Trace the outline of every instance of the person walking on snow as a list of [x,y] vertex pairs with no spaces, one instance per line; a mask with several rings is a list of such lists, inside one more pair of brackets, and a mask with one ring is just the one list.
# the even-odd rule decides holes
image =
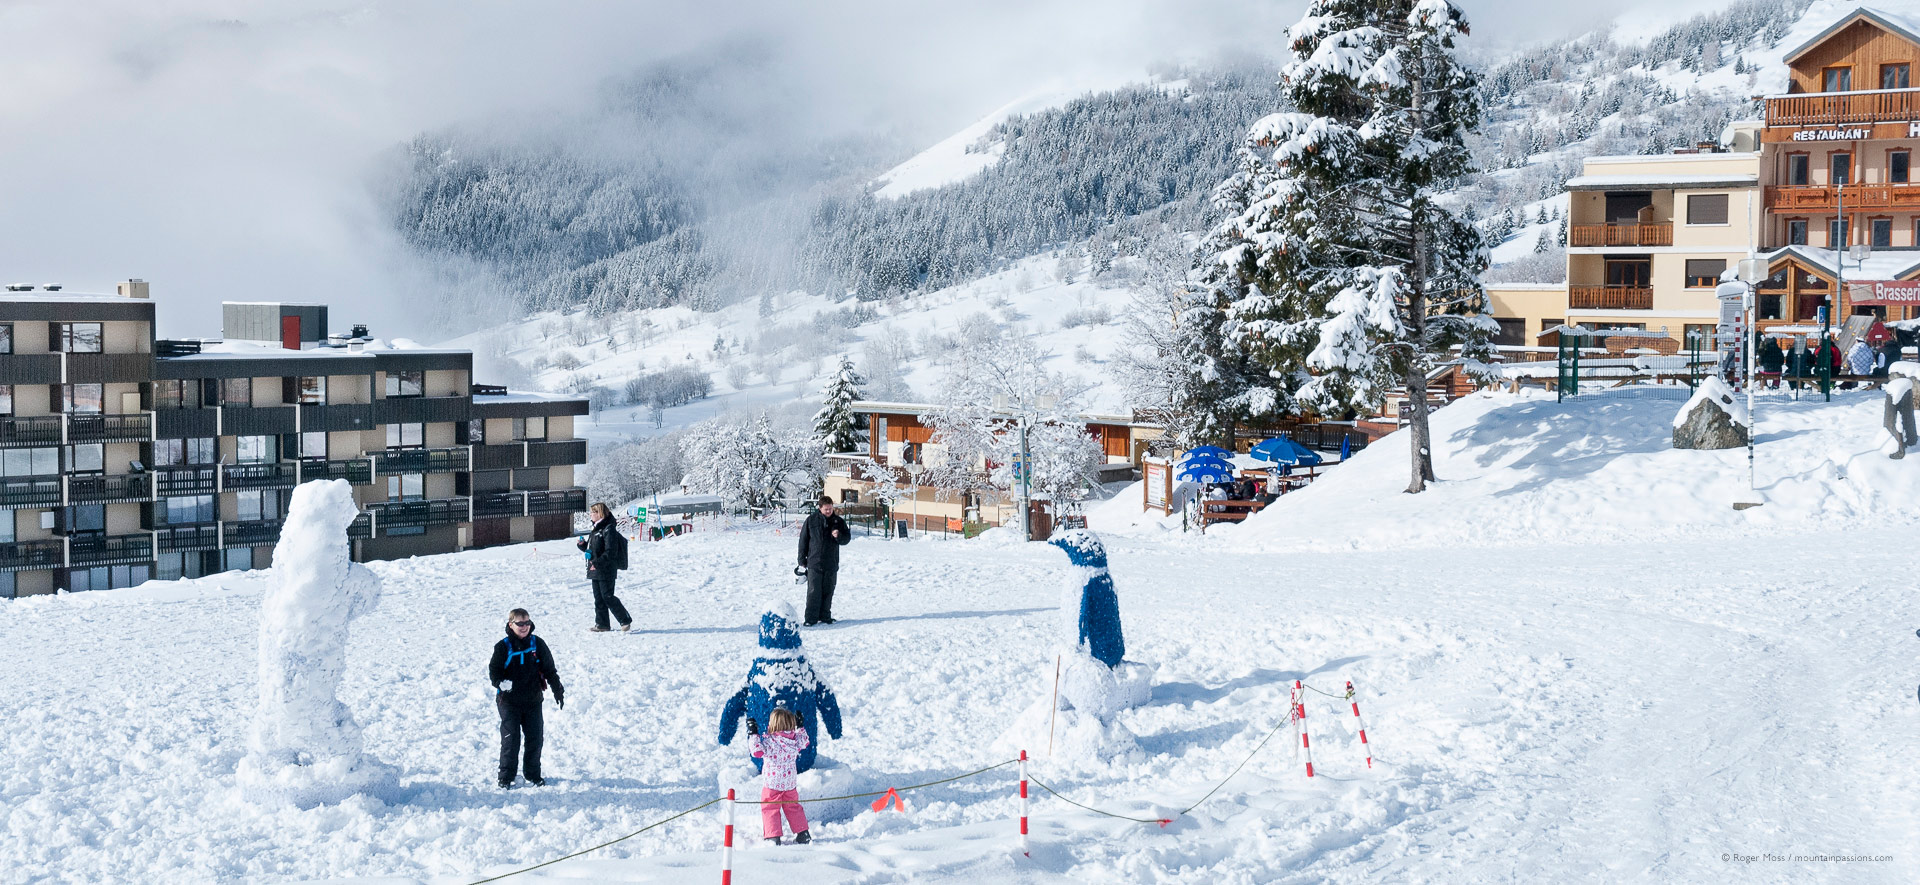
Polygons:
[[616,572],[628,568],[627,541],[618,530],[609,508],[605,503],[594,503],[589,511],[594,523],[588,534],[577,541],[577,547],[585,552],[595,607],[595,624],[589,632],[610,632],[609,612],[618,621],[623,632],[630,630],[632,619],[615,593]]
[[839,548],[851,541],[851,533],[844,519],[835,513],[833,498],[824,494],[819,497],[817,512],[809,515],[801,530],[798,551],[799,566],[805,571],[808,589],[804,626],[813,626],[820,623],[832,624],[832,601],[836,585],[839,562]]
[[530,785],[544,785],[540,757],[543,741],[543,689],[551,688],[558,708],[564,709],[564,689],[558,677],[552,654],[543,639],[533,635],[534,625],[527,610],[516,608],[509,613],[505,637],[495,645],[489,666],[490,679],[496,690],[496,704],[500,718],[501,745],[499,757],[498,784],[504,789],[512,786],[524,746],[524,758],[520,768]]
[[763,783],[761,807],[764,839],[782,845],[782,814],[794,833],[796,844],[808,844],[811,840],[808,823],[797,793],[796,759],[809,745],[809,736],[798,714],[785,708],[777,708],[769,714],[768,734],[760,735],[757,721],[747,718],[751,755],[762,760]]

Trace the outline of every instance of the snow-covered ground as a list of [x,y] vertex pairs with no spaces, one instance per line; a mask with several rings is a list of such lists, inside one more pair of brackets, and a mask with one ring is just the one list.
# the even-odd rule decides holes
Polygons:
[[[1118,715],[1141,751],[1109,766],[1036,765],[1035,775],[1082,803],[1145,818],[1188,805],[1230,774],[1282,718],[1293,678],[1333,691],[1354,680],[1376,759],[1369,771],[1341,703],[1309,695],[1316,778],[1306,780],[1283,732],[1193,814],[1164,829],[1096,816],[1036,791],[1033,858],[1018,857],[1010,770],[906,795],[910,807],[817,826],[814,846],[772,848],[745,837],[736,882],[1915,881],[1920,720],[1913,515],[1920,457],[1894,463],[1871,453],[1878,406],[1868,395],[1759,409],[1764,506],[1735,516],[1723,499],[1738,453],[1676,453],[1663,447],[1676,401],[1627,394],[1556,403],[1531,397],[1473,397],[1436,413],[1439,486],[1419,498],[1398,494],[1406,459],[1390,438],[1238,531],[1108,534],[1130,658],[1160,665],[1150,704]],[[636,546],[622,596],[637,618],[634,634],[589,635],[590,597],[577,555],[565,541],[371,565],[385,582],[381,606],[355,623],[340,696],[364,728],[367,753],[402,773],[394,804],[357,799],[308,811],[254,808],[241,800],[235,777],[254,705],[257,622],[266,572],[1,603],[0,692],[8,749],[0,758],[0,880],[191,882],[373,878],[389,882],[465,882],[598,844],[712,798],[716,771],[743,751],[714,744],[721,704],[748,671],[758,607],[772,594],[794,601],[791,533],[753,527]],[[841,699],[847,736],[822,748],[881,784],[919,784],[1002,761],[993,741],[1042,691],[1067,562],[1059,550],[988,536],[970,542],[858,540],[845,550],[835,626],[805,630],[806,653]],[[512,606],[528,606],[557,656],[569,706],[548,710],[547,787],[500,792],[490,785],[496,740],[484,660]],[[717,875],[719,812],[713,807],[599,852],[507,881],[690,882]],[[1889,855],[1892,861],[1743,860],[1764,854]]]

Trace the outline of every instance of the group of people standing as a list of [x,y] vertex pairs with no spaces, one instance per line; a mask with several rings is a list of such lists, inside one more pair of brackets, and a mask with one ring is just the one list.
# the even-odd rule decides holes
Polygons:
[[[530,785],[544,785],[540,759],[544,736],[543,693],[551,691],[557,707],[564,710],[564,691],[551,650],[542,637],[534,635],[534,622],[525,608],[510,610],[503,637],[494,647],[488,673],[495,690],[501,737],[497,785],[510,789],[521,774]],[[808,741],[798,717],[783,709],[773,712],[765,736],[759,733],[759,723],[749,720],[751,754],[763,760],[766,787],[763,794],[763,829],[768,840],[778,843],[782,836],[781,823],[783,816],[800,844],[811,838],[794,786],[795,760]],[[804,626],[835,623],[831,609],[839,565],[839,548],[850,542],[852,532],[830,496],[822,495],[800,530],[797,573],[805,577],[808,593]],[[585,556],[595,609],[595,622],[588,632],[610,632],[616,620],[621,631],[631,631],[632,618],[615,593],[618,572],[628,567],[627,544],[606,504],[597,502],[589,510],[594,525],[576,544]]]
[[[1777,385],[1780,379],[1809,379],[1824,375],[1837,379],[1847,375],[1857,379],[1887,377],[1890,364],[1898,359],[1897,352],[1884,341],[1872,341],[1857,336],[1844,355],[1831,336],[1812,343],[1810,337],[1797,337],[1785,348],[1774,335],[1763,335],[1755,353],[1758,375],[1771,386]],[[1789,380],[1790,384],[1798,385],[1801,380]],[[1842,384],[1851,387],[1851,381]]]

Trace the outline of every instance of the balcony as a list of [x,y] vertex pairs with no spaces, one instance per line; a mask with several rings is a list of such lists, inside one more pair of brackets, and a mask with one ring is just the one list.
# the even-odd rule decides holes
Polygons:
[[1618,246],[1637,247],[1672,246],[1672,227],[1671,223],[1663,224],[1610,223],[1606,224],[1578,224],[1570,226],[1568,245],[1574,247],[1605,247]]
[[470,400],[464,396],[419,396],[415,397],[390,397],[377,401],[374,412],[380,424],[401,423],[435,423],[467,421],[470,416]]
[[146,501],[152,498],[151,477],[147,474],[125,474],[113,475],[91,474],[70,474],[64,477],[67,487],[67,502],[72,504],[122,501]]
[[366,505],[365,512],[372,515],[374,523],[383,528],[399,526],[418,526],[466,522],[469,518],[469,499],[462,497],[440,499],[380,502]]
[[[212,408],[167,408],[158,410],[154,413],[155,437],[161,439],[175,439],[195,437],[208,437],[221,435],[219,420],[219,410]],[[225,434],[236,434],[230,424]]]
[[60,445],[63,440],[63,418],[59,415],[16,417],[0,419],[0,447],[27,447]]
[[354,484],[367,484],[372,482],[372,463],[368,458],[328,461],[312,460],[304,460],[300,462],[300,481],[305,481],[342,479]]
[[514,491],[485,493],[475,496],[473,510],[475,517],[517,516],[583,512],[587,509],[586,490],[577,488],[540,491]]
[[305,432],[332,431],[360,431],[373,429],[376,425],[373,404],[334,404],[326,405],[309,404],[300,406],[300,429]]
[[145,413],[130,414],[69,414],[68,442],[77,443],[112,442],[138,442],[153,439],[151,417]]
[[1576,286],[1569,286],[1569,302],[1572,309],[1612,309],[1651,310],[1653,289],[1647,287],[1617,286]]
[[101,536],[97,535],[73,536],[68,539],[68,563],[70,567],[80,567],[149,562],[153,559],[153,537],[145,533],[133,535]]
[[278,542],[283,524],[280,520],[259,520],[253,521],[228,523],[224,528],[225,542],[228,546],[240,546],[249,547],[274,545]]
[[[230,435],[275,435],[295,432],[296,424],[295,408],[290,406],[234,406],[221,409],[222,433]],[[317,430],[322,428],[306,428],[312,430]]]
[[161,467],[154,469],[153,474],[157,496],[170,496],[212,494],[219,490],[219,465],[190,465]]
[[1895,123],[1904,124],[1920,117],[1920,89],[1900,89],[1802,94],[1766,98],[1766,125],[1771,126],[1805,127],[1850,124]]
[[154,534],[159,552],[175,552],[219,549],[220,544],[219,529],[214,525],[189,525],[164,527],[155,529]]
[[144,382],[153,378],[153,355],[149,353],[67,353],[67,381],[74,383],[97,382]]
[[296,465],[291,462],[271,462],[266,463],[232,464],[224,465],[224,486],[226,490],[289,488],[296,484]]
[[62,503],[61,493],[62,479],[59,475],[43,475],[41,476],[11,477],[0,478],[0,508],[56,507]]
[[509,445],[505,444],[495,445],[479,445],[474,447],[473,469],[478,470],[506,469],[525,466],[525,448],[520,444],[516,443]]
[[487,516],[492,517],[525,515],[526,509],[525,493],[508,491],[483,493],[473,497],[473,512],[476,517]]
[[0,355],[0,384],[62,384],[61,355],[57,353]]
[[1843,196],[1846,209],[1866,211],[1899,209],[1920,210],[1920,184],[1855,184],[1836,187],[1827,185],[1787,186],[1769,186],[1764,189],[1764,200],[1768,211],[1794,210],[1831,211],[1836,208],[1836,199]]
[[375,471],[380,475],[388,475],[404,473],[442,473],[471,470],[468,446],[421,449],[399,449],[371,452]]
[[60,540],[39,540],[0,544],[0,570],[10,571],[53,568],[63,566],[65,562],[65,546]]

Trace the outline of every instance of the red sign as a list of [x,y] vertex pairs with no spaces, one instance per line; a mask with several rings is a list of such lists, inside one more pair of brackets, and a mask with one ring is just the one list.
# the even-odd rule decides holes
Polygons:
[[1905,281],[1876,281],[1848,282],[1849,300],[1856,305],[1920,305],[1920,280]]

